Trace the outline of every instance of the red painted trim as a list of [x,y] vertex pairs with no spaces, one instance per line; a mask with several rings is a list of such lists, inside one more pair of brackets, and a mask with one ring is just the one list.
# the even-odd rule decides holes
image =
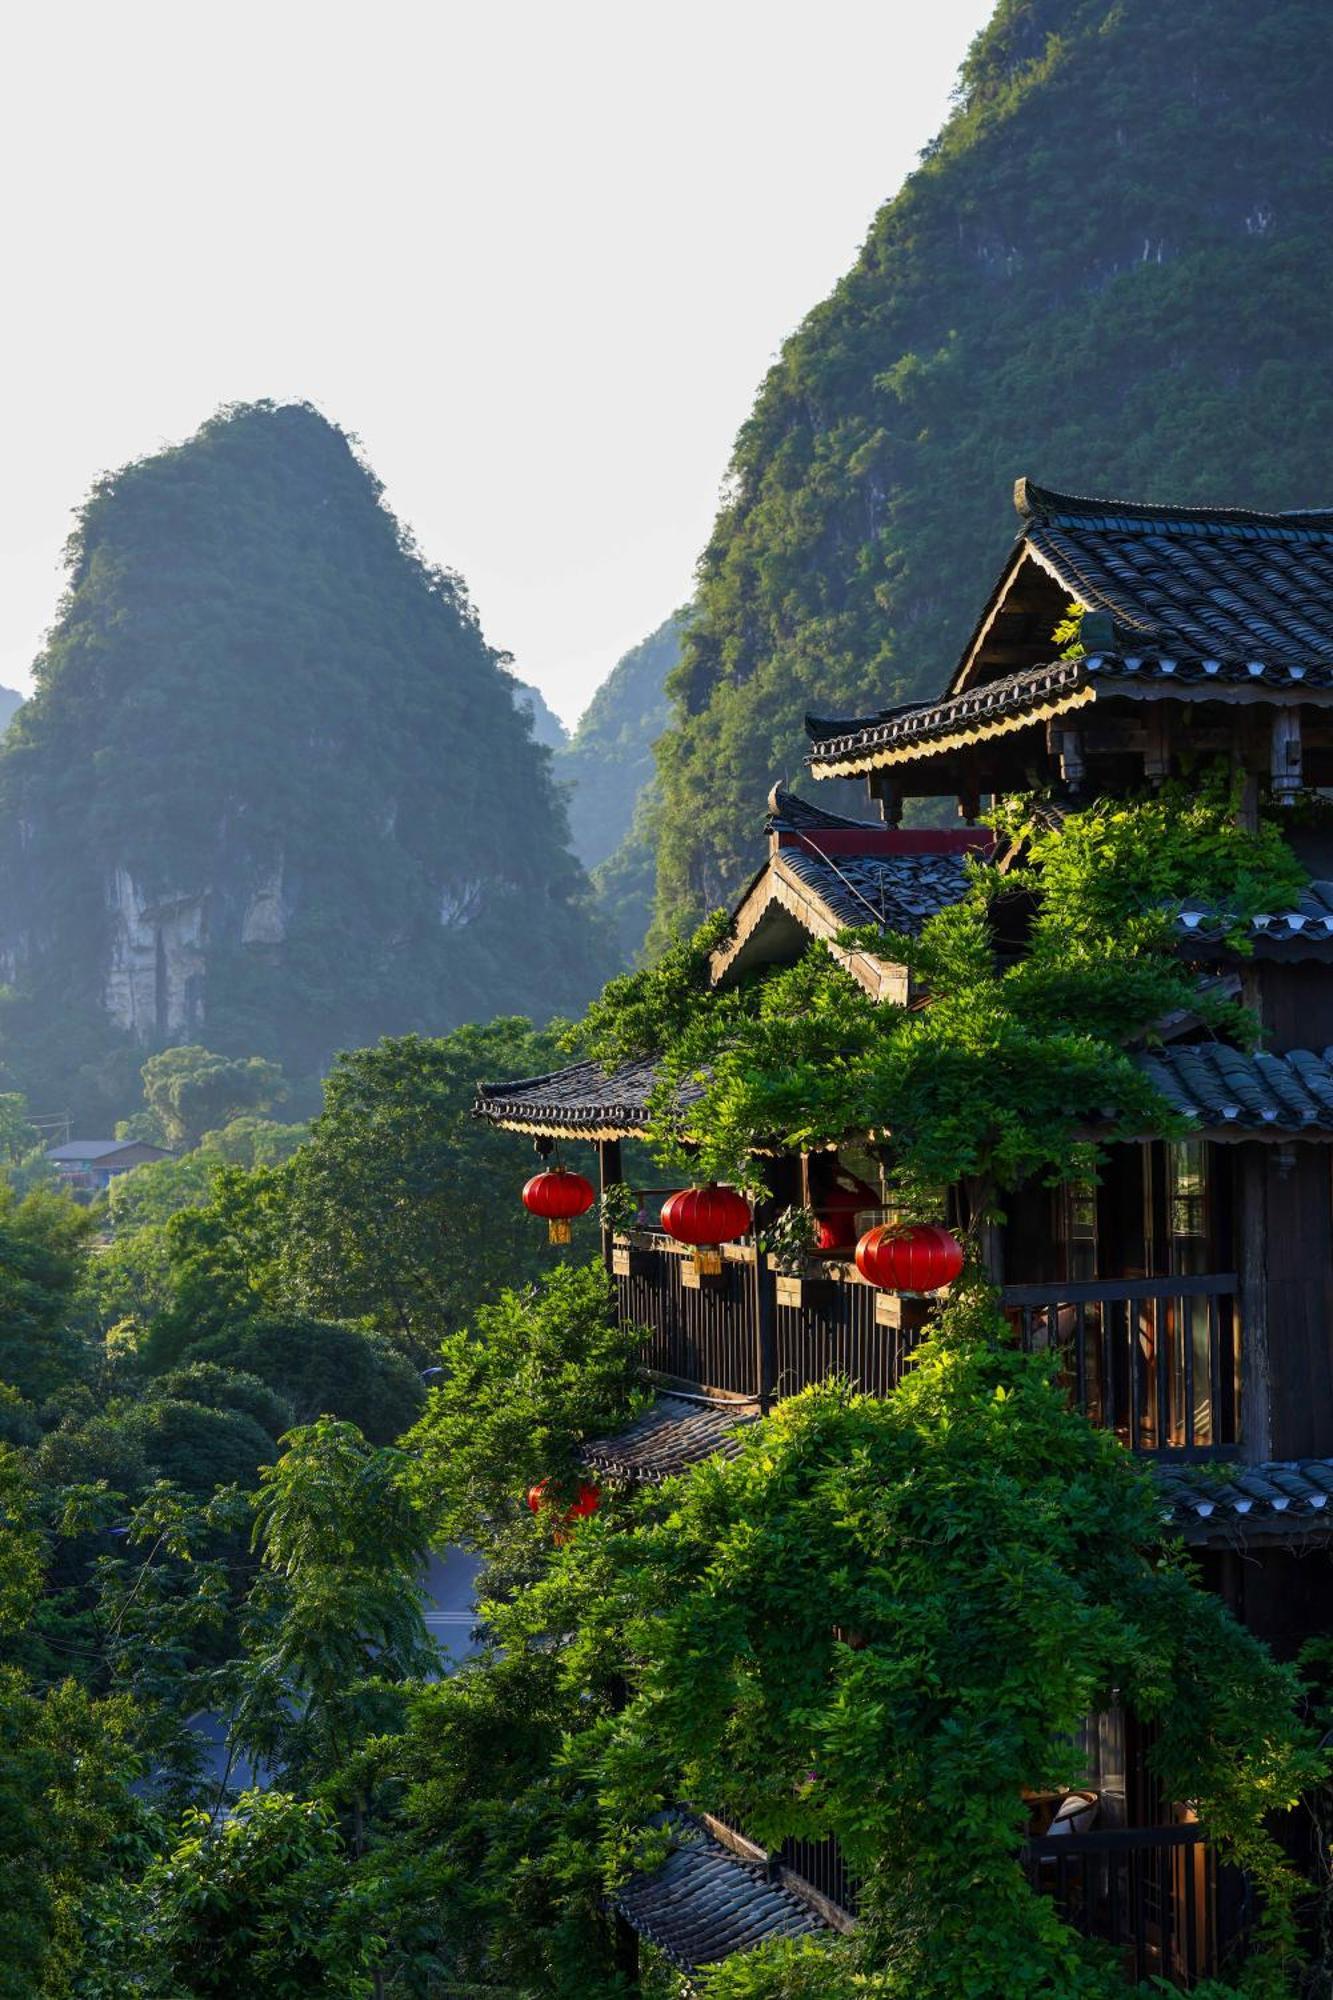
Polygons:
[[864,830],[847,828],[823,829],[805,834],[794,830],[778,832],[778,848],[803,848],[815,855],[918,855],[990,850],[994,844],[994,835],[988,828],[895,828],[867,825]]

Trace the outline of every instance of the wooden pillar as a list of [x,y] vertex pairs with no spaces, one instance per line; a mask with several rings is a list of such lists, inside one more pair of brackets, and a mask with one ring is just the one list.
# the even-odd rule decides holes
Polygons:
[[1274,708],[1271,721],[1270,778],[1272,797],[1284,806],[1290,806],[1303,787],[1301,716],[1299,706]]
[[871,773],[867,778],[867,792],[872,806],[877,804],[882,822],[891,827],[898,827],[901,823],[903,812],[903,795],[900,781],[881,773]]
[[[621,1144],[619,1140],[604,1140],[597,1142],[597,1152],[599,1175],[599,1192],[604,1196],[610,1185],[622,1182],[624,1177],[623,1173]],[[601,1231],[601,1249],[604,1266],[610,1272],[612,1263],[613,1231],[603,1223]]]
[[1272,1457],[1271,1373],[1268,1346],[1267,1190],[1268,1164],[1265,1146],[1253,1140],[1238,1147],[1234,1191],[1237,1210],[1234,1226],[1238,1282],[1237,1310],[1240,1346],[1240,1438],[1242,1459],[1254,1465]]
[[1076,728],[1065,727],[1053,722],[1048,725],[1048,752],[1058,759],[1061,780],[1071,795],[1076,796],[1081,792],[1086,776],[1086,764],[1083,749],[1082,732]]
[[[779,1205],[771,1198],[755,1201],[753,1230],[755,1253],[751,1276],[751,1294],[754,1335],[754,1372],[755,1390],[762,1414],[767,1414],[773,1403],[776,1383],[776,1280],[759,1240],[767,1222]],[[808,1182],[803,1162],[802,1199],[807,1199]]]
[[1145,777],[1150,784],[1159,785],[1169,777],[1171,752],[1170,723],[1169,714],[1164,704],[1152,703],[1147,705],[1145,721],[1145,756],[1144,761]]

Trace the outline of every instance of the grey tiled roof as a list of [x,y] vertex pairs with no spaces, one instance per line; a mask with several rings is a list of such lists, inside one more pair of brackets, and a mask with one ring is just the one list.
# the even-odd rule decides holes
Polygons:
[[611,1900],[632,1927],[657,1947],[674,1966],[688,1975],[773,1939],[823,1934],[828,1928],[811,1906],[771,1877],[765,1863],[746,1861],[716,1840],[699,1822],[681,1812],[668,1816],[673,1847],[658,1869],[631,1879]]
[[[630,1133],[645,1127],[648,1119],[647,1103],[655,1083],[655,1065],[645,1059],[608,1072],[595,1062],[585,1061],[542,1076],[495,1084],[478,1084],[475,1114],[498,1124],[575,1133],[613,1127]],[[685,1086],[680,1093],[681,1103],[691,1102],[701,1093],[697,1088]]]
[[813,855],[805,848],[793,846],[781,850],[782,864],[816,895],[835,921],[854,928],[874,923],[887,930],[916,934],[929,916],[962,898],[967,884],[965,855],[957,853],[835,855],[827,858]]
[[[1177,1110],[1201,1127],[1272,1132],[1333,1131],[1333,1050],[1246,1053],[1216,1042],[1176,1044],[1135,1058],[1141,1070]],[[548,1076],[510,1084],[479,1087],[476,1113],[492,1122],[524,1130],[579,1132],[616,1129],[629,1133],[644,1129],[654,1072],[651,1063],[638,1063],[607,1077],[596,1064],[582,1063]],[[701,1086],[692,1086],[681,1094],[687,1103],[701,1094]]]
[[1248,1055],[1216,1042],[1168,1047],[1136,1058],[1140,1069],[1177,1110],[1200,1126],[1279,1131],[1333,1130],[1333,1048],[1318,1052],[1297,1049],[1281,1056],[1262,1051]]
[[792,832],[817,835],[820,830],[841,832],[876,831],[875,824],[833,813],[799,796],[781,785],[774,785],[768,796],[767,829],[771,832]]
[[1021,479],[1014,490],[1025,541],[1056,573],[1073,598],[1111,616],[1119,634],[1133,635],[1146,650],[1333,666],[1333,512],[1261,513],[1241,510],[1146,505],[1064,495]]
[[[1252,937],[1266,947],[1322,943],[1333,938],[1333,881],[1311,880],[1295,908],[1257,916],[1247,925]],[[1185,905],[1176,920],[1181,937],[1206,939],[1219,937],[1229,928],[1217,912],[1203,907]]]
[[1155,1466],[1154,1473],[1163,1502],[1165,1518],[1193,1542],[1235,1542],[1250,1539],[1307,1539],[1333,1535],[1333,1457],[1273,1462],[1251,1467],[1218,1463]]
[[605,1476],[655,1484],[717,1454],[732,1458],[740,1450],[742,1430],[757,1419],[758,1410],[751,1406],[662,1395],[648,1412],[616,1437],[595,1440],[581,1452],[584,1466]]
[[821,767],[872,752],[951,735],[962,726],[1006,717],[1094,686],[1113,694],[1117,687],[1154,685],[1168,696],[1173,687],[1243,686],[1265,691],[1297,694],[1300,690],[1333,688],[1333,658],[1292,662],[1258,657],[1226,659],[1208,655],[1146,653],[1094,654],[1078,659],[1057,660],[973,687],[950,698],[880,711],[864,718],[830,719],[807,715],[805,725],[814,745],[807,758],[817,775]]

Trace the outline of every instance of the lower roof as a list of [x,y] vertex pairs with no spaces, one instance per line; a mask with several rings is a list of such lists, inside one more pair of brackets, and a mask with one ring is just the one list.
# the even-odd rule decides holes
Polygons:
[[1157,1465],[1154,1470],[1167,1519],[1190,1543],[1224,1547],[1257,1542],[1307,1543],[1333,1538],[1333,1458],[1317,1458],[1288,1461],[1272,1461],[1253,1466],[1208,1461]]
[[[1134,1056],[1137,1065],[1167,1101],[1201,1135],[1223,1138],[1333,1135],[1333,1049],[1247,1053],[1218,1042],[1180,1043]],[[648,1104],[655,1080],[654,1066],[645,1060],[609,1073],[587,1061],[547,1076],[478,1088],[475,1113],[502,1129],[539,1136],[611,1139],[643,1135],[649,1123]],[[695,1083],[680,1093],[684,1105],[698,1100],[704,1086]]]
[[607,1477],[655,1484],[717,1454],[732,1458],[740,1451],[744,1429],[758,1419],[758,1405],[663,1393],[643,1416],[616,1437],[595,1440],[582,1449],[582,1462],[589,1470]]
[[1135,1059],[1141,1069],[1170,1104],[1200,1129],[1229,1135],[1238,1132],[1290,1134],[1333,1131],[1333,1050],[1295,1050],[1280,1056],[1263,1051],[1245,1053],[1218,1042],[1178,1044]]
[[671,1843],[666,1859],[656,1868],[634,1877],[610,1900],[635,1931],[654,1945],[679,1970],[689,1975],[772,1940],[826,1934],[830,1929],[813,1907],[772,1875],[766,1860],[749,1860],[721,1843],[694,1816],[677,1811],[664,1816]]
[[[478,1086],[473,1113],[500,1128],[539,1137],[577,1136],[592,1140],[630,1137],[643,1132],[649,1123],[648,1103],[656,1081],[655,1064],[643,1059],[609,1070],[594,1061],[583,1061],[546,1075]],[[701,1088],[685,1086],[680,1093],[682,1103],[693,1102],[701,1093]]]

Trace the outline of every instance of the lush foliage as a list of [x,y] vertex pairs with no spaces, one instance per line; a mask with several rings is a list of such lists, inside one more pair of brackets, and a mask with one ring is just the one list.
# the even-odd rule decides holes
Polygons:
[[167,1147],[197,1146],[205,1134],[247,1114],[269,1113],[286,1095],[280,1067],[259,1057],[231,1058],[218,1056],[200,1045],[185,1045],[164,1050],[149,1058],[141,1070],[146,1107]]
[[290,1399],[303,1422],[325,1410],[352,1418],[384,1443],[414,1414],[415,1375],[474,1305],[545,1264],[544,1233],[517,1198],[533,1157],[526,1141],[494,1130],[471,1115],[476,1082],[547,1069],[559,1059],[555,1040],[516,1018],[435,1038],[403,1037],[340,1057],[326,1082],[323,1112],[307,1133],[239,1118],[180,1159],[139,1169],[114,1186],[109,1203],[115,1238],[90,1271],[84,1298],[98,1330],[124,1332],[128,1321],[154,1367],[195,1353],[257,1371]]
[[[1223,1848],[1264,1885],[1264,1943],[1234,1992],[1277,1996],[1297,1960],[1290,1908],[1298,1886],[1265,1822],[1317,1778],[1325,1761],[1297,1717],[1298,1685],[1163,1546],[1154,1490],[1113,1441],[1071,1410],[1046,1361],[1018,1355],[983,1292],[956,1298],[903,1387],[887,1400],[858,1397],[834,1383],[783,1403],[732,1460],[714,1458],[664,1488],[624,1496],[570,1533],[516,1519],[503,1369],[473,1376],[467,1388],[477,1439],[469,1449],[456,1417],[418,1476],[489,1555],[484,1609],[497,1649],[415,1704],[385,1766],[409,1784],[405,1849],[430,1841],[461,1901],[442,1919],[459,1974],[531,1980],[534,1992],[563,1995],[575,1925],[585,1927],[589,1993],[614,1991],[609,1940],[596,1944],[587,1894],[595,1854],[611,1880],[658,1851],[653,1812],[684,1798],[708,1804],[767,1844],[836,1834],[865,1886],[857,1939],[737,1958],[712,1976],[727,2000],[793,2000],[805,1994],[988,2000],[1107,2000],[1124,1989],[1114,1963],[1068,1930],[1051,1902],[1030,1889],[1015,1858],[1025,1816],[1021,1793],[1086,1779],[1081,1720],[1118,1699],[1158,1732],[1152,1763],[1166,1798],[1194,1804]],[[554,1417],[569,1407],[560,1366],[546,1365]],[[523,1883],[519,1911],[505,1907],[504,1881]]]
[[[1076,1996],[1118,1992],[1118,1974],[1085,1955],[1047,1900],[1029,1891],[1014,1854],[1025,1815],[1019,1791],[1081,1781],[1080,1721],[1113,1697],[1162,1730],[1154,1761],[1167,1797],[1194,1802],[1215,1836],[1242,1857],[1268,1888],[1268,1921],[1278,1960],[1294,1948],[1284,1914],[1294,1885],[1262,1825],[1269,1810],[1294,1802],[1320,1765],[1294,1714],[1298,1686],[1160,1546],[1155,1495],[1115,1444],[1070,1410],[1043,1362],[1017,1356],[983,1299],[961,1299],[946,1310],[934,1341],[895,1396],[877,1402],[830,1386],[785,1402],[733,1462],[715,1458],[673,1491],[659,1517],[613,1545],[609,1558],[631,1600],[626,1629],[633,1697],[606,1735],[602,1783],[632,1829],[650,1799],[713,1799],[764,1843],[835,1833],[865,1885],[856,1963],[883,1996]],[[574,1576],[585,1559],[605,1591],[595,1532],[561,1559]]]
[[917,170],[875,218],[856,264],[785,345],[737,439],[725,501],[702,562],[696,610],[672,686],[676,718],[661,747],[659,940],[736,892],[754,863],[757,799],[804,756],[803,710],[847,716],[936,690],[955,661],[1014,531],[1008,490],[1021,472],[1072,490],[1148,499],[1296,507],[1333,490],[1325,342],[1331,279],[1322,253],[1330,186],[1322,136],[1333,58],[1320,0],[1208,0],[1208,5],[1166,9],[1154,0],[1003,0],[966,61],[952,118]]
[[326,1082],[323,1112],[286,1176],[285,1271],[296,1296],[309,1310],[363,1319],[430,1361],[442,1336],[458,1327],[476,1301],[542,1269],[547,1255],[543,1231],[517,1199],[533,1158],[530,1143],[482,1124],[471,1113],[477,1082],[542,1073],[558,1063],[557,1042],[522,1020],[508,1017],[432,1039],[404,1036],[341,1057]]
[[577,1447],[584,1439],[618,1429],[644,1398],[635,1373],[643,1342],[636,1330],[618,1326],[604,1272],[596,1266],[557,1268],[538,1290],[504,1294],[495,1305],[478,1309],[473,1327],[451,1335],[441,1346],[444,1375],[410,1441],[417,1454],[416,1482],[441,1538],[485,1548],[501,1525],[523,1517],[526,1491],[539,1480],[548,1481],[554,1505],[572,1497],[578,1485]]
[[422,561],[347,437],[306,405],[226,409],[186,443],[107,476],[94,488],[70,545],[68,594],[35,672],[36,688],[0,746],[0,932],[20,963],[0,1034],[5,1059],[33,1100],[101,1123],[128,1108],[134,1045],[102,1013],[117,924],[123,955],[149,954],[134,1000],[135,1034],[158,1046],[206,1022],[209,1045],[225,1055],[280,1060],[295,1079],[322,1071],[335,1051],[387,1032],[435,1031],[518,1004],[544,1014],[581,1003],[602,965],[583,875],[568,850],[563,806],[498,656],[486,645],[460,579]]
[[[1193,1014],[1215,1029],[1248,1040],[1255,1026],[1243,1009],[1207,995],[1177,949],[1171,919],[1185,897],[1202,898],[1240,929],[1251,913],[1295,900],[1304,875],[1275,827],[1242,828],[1231,795],[1215,781],[1133,803],[1103,802],[1061,817],[1014,803],[1000,822],[1015,868],[974,865],[965,898],[929,920],[918,938],[867,930],[844,940],[884,960],[904,963],[932,999],[928,1008],[875,1005],[834,955],[815,945],[795,965],[718,994],[707,985],[708,952],[726,932],[721,918],[668,949],[652,968],[611,982],[580,1030],[590,1050],[609,1063],[654,1053],[662,1058],[653,1119],[660,1144],[688,1152],[706,1175],[745,1179],[755,1146],[817,1147],[866,1130],[892,1136],[899,1193],[908,1207],[938,1200],[938,1190],[964,1178],[1012,1187],[1035,1175],[1066,1179],[1090,1165],[1090,1140],[1174,1130],[1173,1115],[1135,1065],[1125,1046],[1171,1014]],[[702,1097],[685,1096],[703,1078]]]

